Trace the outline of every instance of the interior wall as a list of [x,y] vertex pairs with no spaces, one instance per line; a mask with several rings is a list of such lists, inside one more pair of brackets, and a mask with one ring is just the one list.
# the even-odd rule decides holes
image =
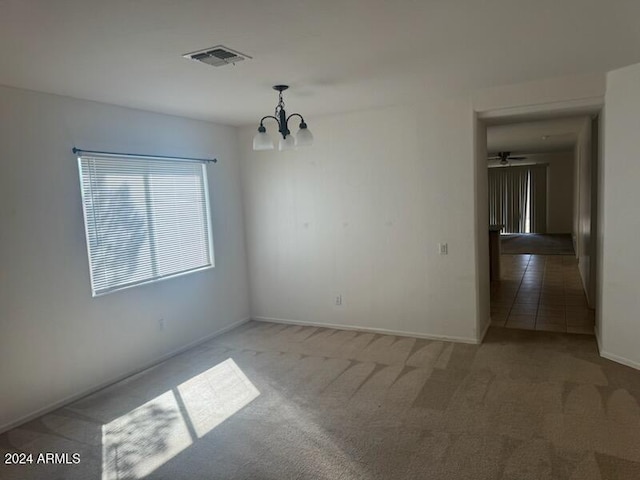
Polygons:
[[572,234],[573,210],[574,172],[574,155],[571,151],[562,153],[550,154],[544,154],[536,157],[540,158],[543,163],[548,163],[547,178],[547,233],[552,234]]
[[592,275],[591,263],[594,257],[592,231],[592,221],[596,213],[594,207],[593,201],[595,193],[593,189],[593,166],[595,162],[594,155],[597,153],[592,151],[592,145],[591,118],[586,118],[579,133],[575,149],[574,183],[576,188],[574,195],[574,246],[578,262],[578,266],[589,305],[593,308],[595,304],[595,279]]
[[606,78],[604,74],[584,74],[544,79],[516,84],[496,86],[476,91],[473,95],[473,102],[475,110],[481,113],[482,118],[516,118],[524,116],[540,119],[551,113],[557,115],[570,113],[574,114],[582,108],[590,109],[594,104],[601,104],[606,89]]
[[603,156],[601,165],[602,183],[602,215],[600,219],[602,240],[602,287],[602,297],[600,311],[600,329],[601,355],[640,369],[640,294],[640,256],[638,252],[638,239],[640,235],[640,217],[637,212],[637,206],[640,201],[640,164],[638,160],[640,141],[637,130],[640,123],[640,64],[609,72],[607,76],[606,109],[603,118]]
[[[603,225],[604,217],[604,207],[603,203],[604,181],[603,171],[604,153],[604,143],[605,137],[604,133],[606,109],[606,104],[601,110],[598,116],[597,153],[598,162],[596,179],[597,193],[598,191],[596,206],[597,218],[595,234],[596,242],[596,267],[595,286],[596,290],[595,307],[596,312],[595,319],[595,332],[599,342],[602,338],[603,304],[603,257],[604,235]],[[602,345],[600,344],[600,350],[602,350]]]
[[600,120],[598,115],[594,115],[590,120],[590,131],[591,143],[590,150],[591,154],[590,171],[590,180],[591,184],[590,207],[591,214],[590,225],[590,243],[589,250],[590,256],[589,269],[588,298],[591,308],[596,308],[598,300],[598,279],[599,275],[598,258],[599,253],[598,240],[598,232],[600,219],[599,202],[600,191],[599,188],[599,183],[601,156],[600,145]]
[[[0,86],[0,222],[0,370],[0,430],[51,407],[146,366],[183,347],[249,317],[248,287],[236,131],[230,127]],[[219,163],[208,167],[216,268],[93,298],[91,293],[77,162],[70,149],[75,146],[85,149],[197,157],[218,157]],[[165,329],[159,330],[159,319],[164,318]]]
[[490,281],[489,250],[489,236],[488,232],[489,218],[488,185],[488,170],[486,166],[488,153],[487,148],[487,125],[474,113],[475,126],[474,133],[475,144],[474,173],[476,181],[475,188],[476,245],[477,293],[477,311],[478,325],[477,330],[482,338],[487,330],[491,322],[490,313]]
[[[253,152],[250,146],[256,127],[246,127],[240,134],[252,312],[254,318],[359,328],[475,342],[478,338],[475,227],[474,119],[469,101],[457,99],[305,119],[316,138],[312,148],[289,151]],[[438,243],[448,243],[448,255],[439,255]],[[274,125],[268,125],[268,130],[275,139]],[[336,305],[337,296],[341,296],[341,305]]]

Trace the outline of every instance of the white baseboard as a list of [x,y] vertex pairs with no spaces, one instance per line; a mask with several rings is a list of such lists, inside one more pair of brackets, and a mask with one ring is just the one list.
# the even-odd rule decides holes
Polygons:
[[432,340],[439,340],[471,344],[479,344],[478,339],[463,337],[449,336],[433,334],[427,334],[414,332],[393,330],[369,327],[326,323],[295,320],[258,316],[253,316],[252,319],[256,321],[276,323],[293,325],[321,327],[342,330],[358,331],[390,335],[410,337],[420,338]]
[[607,352],[603,350],[602,343],[598,329],[594,329],[598,349],[600,356],[607,359],[635,369],[640,370],[640,362],[633,361],[623,357],[613,354]]
[[599,355],[607,359],[635,369],[640,370],[640,362],[633,361],[601,350]]
[[604,358],[638,370],[640,370],[640,363],[612,354],[600,350],[600,356]]
[[138,374],[190,349],[208,341],[251,320],[251,318],[247,317],[222,328],[206,336],[168,353],[133,370],[76,394],[66,397],[62,399],[12,421],[0,426],[0,434],[17,427],[29,421],[58,409],[79,399],[97,392],[127,378]]

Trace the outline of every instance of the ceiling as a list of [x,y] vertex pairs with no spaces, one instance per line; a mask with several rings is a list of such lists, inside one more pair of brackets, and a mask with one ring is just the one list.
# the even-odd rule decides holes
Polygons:
[[[238,125],[252,123],[275,108],[276,96],[270,86],[286,82],[293,87],[284,95],[289,108],[311,116],[353,110],[413,100],[416,95],[472,89],[575,74],[603,72],[640,61],[640,3],[636,0],[449,0],[85,0],[0,0],[0,84]],[[182,54],[221,44],[254,57],[235,66],[211,67],[182,58]]]
[[490,126],[487,129],[487,151],[492,155],[502,151],[510,151],[513,155],[568,151],[572,150],[576,142],[578,134],[587,117],[582,116],[511,124]]

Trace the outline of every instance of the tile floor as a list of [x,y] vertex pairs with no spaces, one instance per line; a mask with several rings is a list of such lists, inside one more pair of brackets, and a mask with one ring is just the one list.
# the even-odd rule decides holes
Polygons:
[[492,325],[510,328],[584,334],[593,334],[594,322],[594,311],[588,308],[578,269],[576,257],[570,255],[501,255],[501,280],[491,284],[491,313]]

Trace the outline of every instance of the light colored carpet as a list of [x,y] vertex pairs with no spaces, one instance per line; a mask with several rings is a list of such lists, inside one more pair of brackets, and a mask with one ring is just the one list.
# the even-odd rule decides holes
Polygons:
[[329,329],[252,322],[149,370],[0,436],[1,452],[58,452],[79,453],[82,461],[76,465],[0,466],[1,479],[315,479],[391,479],[636,480],[640,478],[640,372],[599,358],[594,337],[492,328],[483,345],[477,346]]
[[551,255],[575,255],[572,240],[570,234],[510,234],[508,235],[501,235],[501,249],[503,254],[528,254]]

